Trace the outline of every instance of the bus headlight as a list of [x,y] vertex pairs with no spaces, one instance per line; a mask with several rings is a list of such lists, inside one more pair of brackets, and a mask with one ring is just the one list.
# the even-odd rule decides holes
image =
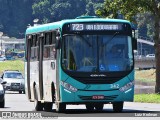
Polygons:
[[131,82],[130,82],[124,86],[119,89],[121,92],[127,91],[128,90],[134,85],[134,81],[133,81]]
[[69,84],[65,82],[61,81],[61,85],[65,88],[70,91],[74,92],[78,91],[76,90],[78,89]]

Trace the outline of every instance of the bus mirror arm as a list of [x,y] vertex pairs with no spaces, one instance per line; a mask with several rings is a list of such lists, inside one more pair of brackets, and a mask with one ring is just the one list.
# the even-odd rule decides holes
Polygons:
[[61,38],[60,34],[60,30],[59,28],[56,32],[56,49],[60,49],[60,48],[61,43],[60,45]]
[[137,39],[136,38],[132,38],[133,43],[132,41],[133,49],[133,50],[137,50]]
[[137,34],[136,30],[132,28],[132,44],[133,50],[137,50],[137,37],[136,39]]

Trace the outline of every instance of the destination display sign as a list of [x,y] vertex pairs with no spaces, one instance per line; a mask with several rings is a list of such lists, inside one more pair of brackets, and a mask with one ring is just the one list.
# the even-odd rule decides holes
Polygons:
[[72,23],[74,24],[70,24],[70,31],[98,31],[113,30],[122,30],[123,27],[121,26],[124,24],[118,24],[104,23],[83,23],[77,24],[79,23]]

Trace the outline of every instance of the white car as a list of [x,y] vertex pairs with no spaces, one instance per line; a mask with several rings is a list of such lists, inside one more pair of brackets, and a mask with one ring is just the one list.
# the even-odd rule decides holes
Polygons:
[[7,70],[5,71],[4,71],[1,77],[2,80],[7,82],[5,85],[5,90],[12,91],[18,91],[21,95],[22,92],[25,93],[25,89],[24,84],[24,82],[25,84],[24,79],[21,72],[14,70]]
[[0,56],[0,61],[5,61],[6,59],[6,57],[4,56]]
[[150,54],[146,55],[146,57],[153,58],[155,58],[155,54]]

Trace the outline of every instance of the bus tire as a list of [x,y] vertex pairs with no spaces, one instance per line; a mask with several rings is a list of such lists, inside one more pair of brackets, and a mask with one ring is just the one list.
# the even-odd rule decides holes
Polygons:
[[102,103],[96,103],[95,106],[96,111],[102,111],[103,109],[104,104]]
[[22,91],[20,89],[19,94],[22,94]]
[[43,111],[43,102],[42,104],[39,100],[38,102],[38,93],[35,87],[34,89],[34,102],[35,110],[38,111]]
[[86,104],[86,107],[87,111],[93,111],[94,110],[94,106],[93,105],[89,103],[90,104]]
[[2,102],[0,102],[0,108],[4,108],[5,106],[5,100],[4,98]]
[[45,102],[44,105],[44,110],[47,111],[51,111],[52,109],[53,103],[51,102]]
[[114,102],[116,103],[112,103],[113,107],[113,111],[116,112],[122,112],[123,108],[123,106],[124,102]]
[[65,103],[61,103],[57,102],[56,105],[56,111],[59,113],[67,111],[66,110],[66,104]]

